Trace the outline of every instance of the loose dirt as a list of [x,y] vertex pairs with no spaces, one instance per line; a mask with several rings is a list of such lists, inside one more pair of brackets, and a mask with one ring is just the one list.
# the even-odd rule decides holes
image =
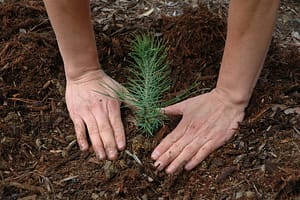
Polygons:
[[[65,84],[63,66],[54,35],[41,1],[4,1],[0,6],[0,160],[0,199],[182,199],[300,199],[300,57],[299,48],[292,37],[282,37],[277,30],[271,45],[265,65],[247,110],[247,115],[234,136],[229,142],[212,154],[193,171],[170,175],[155,170],[149,155],[162,138],[174,128],[180,119],[173,118],[155,134],[154,138],[148,138],[138,132],[130,120],[132,116],[129,110],[121,109],[127,137],[127,150],[120,153],[118,161],[98,161],[92,151],[81,153],[77,145],[73,127],[66,108],[64,96]],[[201,81],[198,89],[208,88],[198,93],[208,91],[215,86],[226,35],[226,4],[212,7],[205,5],[177,3],[162,7],[158,0],[149,6],[146,1],[138,2],[116,1],[111,5],[105,1],[92,1],[93,18],[99,55],[104,71],[123,84],[130,75],[127,71],[129,46],[133,33],[151,33],[168,41],[170,65],[172,72],[172,88],[165,98],[171,98],[196,81]],[[298,9],[296,2],[284,2],[282,6]],[[150,6],[157,6],[152,15],[146,12]],[[117,7],[128,9],[127,18],[122,18],[126,13]],[[292,31],[277,27],[285,33]],[[142,164],[137,163],[133,155],[139,159]],[[279,20],[279,26],[285,21]],[[293,21],[295,27],[300,25]]]

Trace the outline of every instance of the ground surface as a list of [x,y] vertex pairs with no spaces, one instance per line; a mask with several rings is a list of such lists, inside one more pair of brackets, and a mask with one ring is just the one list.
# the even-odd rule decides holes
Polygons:
[[[127,151],[137,156],[142,162],[142,167],[128,153],[122,152],[116,162],[98,161],[92,152],[80,153],[77,145],[72,123],[68,116],[64,101],[65,80],[62,62],[58,52],[56,42],[42,3],[38,1],[5,1],[0,4],[0,179],[0,195],[2,199],[184,199],[300,199],[300,104],[299,1],[283,1],[279,12],[280,14],[268,57],[247,111],[247,116],[232,140],[212,154],[193,171],[170,176],[162,172],[155,172],[150,157],[151,152],[162,136],[167,134],[177,123],[179,119],[172,119],[152,138],[146,138],[128,121],[132,117],[128,109],[122,112],[127,135]],[[93,18],[100,58],[105,71],[121,83],[126,82],[127,73],[124,69],[128,66],[128,47],[133,33],[150,32],[169,41],[173,86],[166,98],[174,96],[182,89],[187,87],[200,77],[201,87],[211,89],[215,85],[224,43],[227,3],[207,2],[201,7],[194,1],[177,1],[181,3],[161,1],[105,1],[92,1]],[[195,7],[184,12],[186,6]]]

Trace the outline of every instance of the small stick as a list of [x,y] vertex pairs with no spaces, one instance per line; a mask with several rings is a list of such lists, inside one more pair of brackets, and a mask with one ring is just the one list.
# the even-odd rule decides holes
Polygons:
[[298,135],[300,136],[300,132],[294,125],[293,128]]
[[249,119],[249,122],[252,123],[256,122],[257,120],[261,118],[264,114],[265,113],[272,107],[270,106],[268,106],[259,111],[256,115]]
[[27,106],[25,107],[31,111],[40,111],[49,110],[50,108],[50,106],[49,105],[45,105],[43,106],[39,106],[35,107],[31,106]]
[[143,166],[142,162],[140,160],[136,155],[131,153],[127,150],[125,150],[125,153],[129,155],[131,157],[141,166]]
[[61,182],[65,182],[79,178],[78,177],[78,175],[74,176],[70,176],[65,178],[60,181]]
[[2,185],[6,185],[16,187],[22,189],[31,191],[42,194],[45,193],[45,190],[41,187],[28,184],[24,183],[20,183],[13,181],[9,182],[2,182]]
[[81,152],[79,151],[75,153],[63,160],[62,161],[55,164],[46,169],[44,174],[46,175],[44,176],[48,176],[52,174],[56,168],[57,168],[72,160],[73,160],[81,154]]

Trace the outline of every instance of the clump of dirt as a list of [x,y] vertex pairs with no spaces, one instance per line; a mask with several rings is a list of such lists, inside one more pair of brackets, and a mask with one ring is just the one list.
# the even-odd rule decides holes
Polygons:
[[163,37],[169,44],[169,59],[171,62],[172,77],[173,83],[171,93],[177,94],[182,88],[183,84],[185,89],[194,84],[195,80],[205,80],[207,83],[202,83],[200,87],[202,89],[206,87],[216,80],[224,46],[226,30],[226,24],[224,19],[214,13],[210,12],[206,7],[202,6],[196,9],[188,8],[185,9],[182,15],[175,17],[162,16],[161,26],[161,30]]
[[[45,9],[43,6],[42,2],[34,1],[30,1],[28,2],[24,1],[16,2],[12,1],[12,3],[6,3],[5,6],[1,6],[0,15],[1,20],[0,23],[1,24],[0,29],[0,37],[2,40],[8,40],[12,36],[18,34],[20,31],[20,29],[24,30],[33,30],[40,26],[48,27],[49,31],[49,23],[44,23],[48,21],[45,17],[46,17]],[[42,16],[44,21],[40,20]]]
[[[183,15],[175,17],[162,16],[162,25],[161,25],[163,37],[169,42],[170,46],[169,53],[174,56],[170,57],[170,59],[177,63],[181,60],[188,58],[196,61],[200,66],[204,64],[210,65],[211,64],[215,64],[219,61],[223,51],[225,40],[226,24],[224,19],[215,14],[211,12],[205,7],[200,7],[196,9],[185,9]],[[191,70],[188,67],[187,70]]]
[[7,108],[32,103],[41,104],[41,102],[31,102],[30,100],[26,101],[25,99],[34,99],[37,101],[46,101],[45,96],[50,94],[45,85],[50,79],[56,76],[57,72],[62,70],[62,64],[57,47],[56,41],[52,31],[42,2],[32,1],[28,2],[17,2],[2,4],[0,11],[0,25],[1,29],[0,34],[0,44],[1,48],[0,55],[0,78],[1,91],[0,96],[1,101]]

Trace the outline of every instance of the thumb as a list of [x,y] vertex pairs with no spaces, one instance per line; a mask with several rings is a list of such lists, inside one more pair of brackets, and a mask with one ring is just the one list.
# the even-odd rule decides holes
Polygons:
[[165,114],[174,115],[182,115],[183,113],[184,108],[185,106],[185,102],[183,101],[184,102],[180,102],[173,105],[168,106],[164,108],[162,108],[162,112]]

